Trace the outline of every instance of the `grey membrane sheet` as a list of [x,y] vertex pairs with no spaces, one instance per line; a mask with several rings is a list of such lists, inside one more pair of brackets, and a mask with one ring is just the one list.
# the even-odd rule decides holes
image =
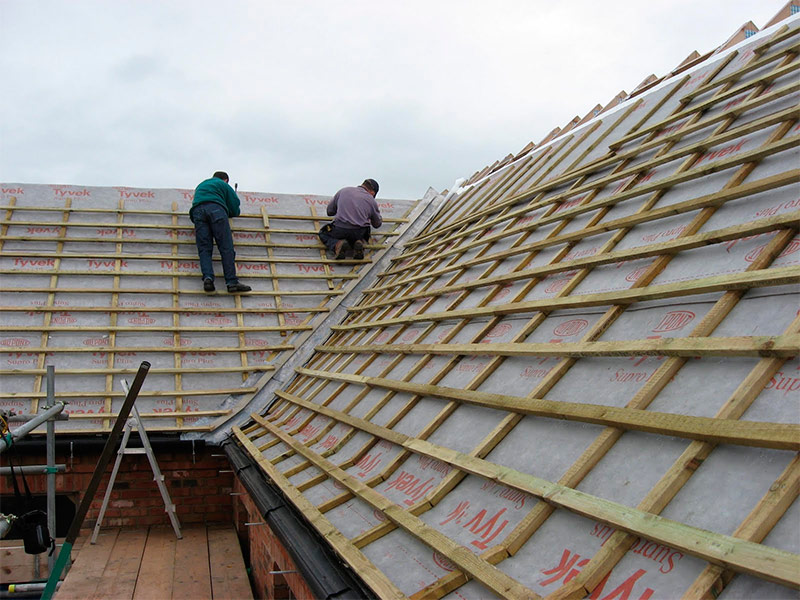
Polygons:
[[[235,393],[253,372],[256,380],[266,372],[263,367],[280,363],[282,346],[291,349],[305,329],[278,331],[282,327],[307,327],[325,315],[325,310],[309,312],[303,309],[325,308],[349,279],[340,278],[360,270],[344,264],[322,265],[317,235],[329,197],[239,192],[243,214],[232,221],[239,277],[254,288],[254,294],[242,296],[226,295],[216,249],[214,256],[218,292],[203,294],[192,225],[188,217],[193,191],[188,189],[151,189],[2,183],[0,198],[7,224],[3,226],[0,297],[0,369],[4,369],[0,408],[25,413],[35,411],[43,395],[42,370],[50,364],[56,368],[57,392],[70,394],[66,411],[75,418],[57,423],[57,431],[78,431],[109,427],[107,419],[93,419],[89,415],[116,412],[122,401],[121,379],[130,379],[143,360],[153,365],[137,405],[151,429],[208,425],[215,417],[194,417],[193,412],[230,410],[241,396]],[[402,219],[414,205],[413,201],[380,199],[384,219]],[[392,222],[376,232],[376,240],[392,240],[381,235],[397,226]],[[173,412],[189,413],[177,419],[166,417]],[[269,255],[288,262],[268,263]],[[262,210],[266,211],[270,228],[265,227]]]

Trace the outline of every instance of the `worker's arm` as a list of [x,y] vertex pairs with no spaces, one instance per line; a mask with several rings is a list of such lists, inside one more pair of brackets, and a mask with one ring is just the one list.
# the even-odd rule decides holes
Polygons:
[[371,213],[370,218],[371,223],[374,228],[380,228],[382,224],[382,216],[379,209],[377,203],[373,199],[372,205],[372,209]]
[[337,212],[338,206],[339,192],[337,192],[328,204],[326,210],[327,216],[335,216]]
[[237,194],[234,190],[230,185],[225,183],[226,191],[225,200],[227,205],[228,211],[230,217],[236,217],[240,215],[240,201]]

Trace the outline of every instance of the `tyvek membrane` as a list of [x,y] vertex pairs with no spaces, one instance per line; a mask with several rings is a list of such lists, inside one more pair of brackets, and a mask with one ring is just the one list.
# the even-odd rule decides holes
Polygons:
[[[404,395],[395,395],[375,416],[371,421],[384,426],[392,425],[393,430],[416,438],[425,428],[447,405],[446,401],[436,398],[424,397],[412,400]],[[408,409],[397,421],[400,411]]]
[[627,308],[625,312],[620,315],[598,339],[602,341],[612,341],[685,337],[689,336],[713,306],[720,295],[716,293],[712,298],[708,298],[704,301],[694,298],[688,302],[677,303],[673,300],[635,303]]
[[[689,440],[635,431],[626,431],[576,487],[580,491],[629,506],[638,506],[667,472],[670,467],[678,460],[689,444]],[[647,465],[647,468],[637,468],[631,465]]]
[[779,366],[761,392],[741,418],[741,420],[800,424],[800,359],[795,358],[787,361]]
[[[574,514],[564,510],[557,509],[534,534],[518,553],[499,564],[497,567],[538,593],[544,596],[556,590],[579,573],[602,547],[613,532],[612,527]],[[707,564],[663,545],[649,545],[649,541],[638,539],[625,557],[598,586],[602,591],[596,592],[598,598],[622,594],[627,588],[629,597],[638,598],[648,590],[654,590],[644,597],[664,598],[674,597],[675,593],[687,588]]]
[[[768,598],[776,600],[795,600],[798,596],[798,591],[745,574],[737,574],[718,597],[722,600],[748,600],[752,598]],[[762,542],[768,546],[781,549],[796,554],[800,553],[800,538],[797,534],[797,525],[800,521],[800,503],[795,501]]]
[[[681,489],[662,513],[664,517],[718,533],[731,535],[744,520],[794,458],[794,452],[778,450],[729,445],[719,445]],[[736,493],[726,494],[719,491],[736,488]],[[736,484],[744,480],[748,481],[746,486]],[[715,510],[707,510],[712,505]]]
[[[420,502],[441,483],[443,479],[451,470],[449,466],[437,460],[414,454],[405,461],[384,481],[372,488],[391,501],[405,508],[410,507]],[[354,537],[387,521],[386,516],[359,499],[356,498],[326,513],[327,517],[349,537]]]
[[[446,600],[484,600],[498,598],[502,598],[495,594],[490,590],[478,582],[471,580],[470,582],[460,587],[443,597]],[[451,566],[455,569],[455,565]]]
[[453,571],[453,565],[451,561],[415,538],[401,530],[395,530],[376,541],[362,548],[362,552],[382,571],[383,571],[404,594],[410,595]]
[[746,335],[780,335],[788,332],[788,328],[796,316],[792,309],[800,305],[800,290],[797,285],[788,285],[765,288],[754,288],[746,292],[740,300],[710,336],[715,337],[728,337]]
[[468,476],[439,503],[420,517],[423,521],[471,551],[478,554],[504,541],[530,510],[536,501],[531,495],[479,477]]

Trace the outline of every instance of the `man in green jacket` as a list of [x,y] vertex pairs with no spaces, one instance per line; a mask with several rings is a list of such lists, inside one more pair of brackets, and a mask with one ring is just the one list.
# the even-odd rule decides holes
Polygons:
[[228,293],[237,293],[250,291],[252,287],[239,283],[236,272],[233,239],[228,219],[240,215],[240,201],[234,190],[230,185],[227,173],[220,171],[214,173],[213,177],[202,182],[196,187],[189,215],[195,227],[195,235],[203,281],[204,292],[215,292],[212,257],[213,245],[215,240],[220,255]]

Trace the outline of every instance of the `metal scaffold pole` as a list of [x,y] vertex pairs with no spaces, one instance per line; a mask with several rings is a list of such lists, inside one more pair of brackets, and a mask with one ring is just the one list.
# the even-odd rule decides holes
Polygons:
[[[55,453],[55,423],[53,419],[49,419],[46,423],[46,440],[47,480],[46,484],[47,494],[47,520],[48,530],[54,539],[56,535],[56,476]],[[46,405],[48,409],[55,405],[55,374],[53,365],[48,365],[46,373],[47,396]],[[55,562],[54,553],[48,553],[48,572],[52,573]]]
[[13,431],[8,432],[0,441],[0,454],[11,447],[15,441],[24,437],[41,424],[61,413],[65,406],[63,402],[59,402],[42,413],[37,415],[32,419]]

